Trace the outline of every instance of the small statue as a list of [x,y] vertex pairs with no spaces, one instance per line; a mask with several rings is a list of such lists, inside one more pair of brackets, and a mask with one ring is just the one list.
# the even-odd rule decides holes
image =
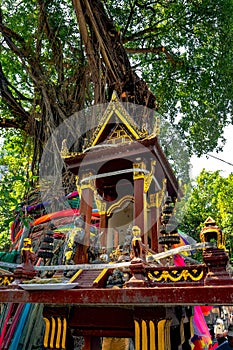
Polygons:
[[133,237],[132,242],[132,246],[134,257],[135,258],[141,259],[142,257],[142,247],[141,232],[140,228],[137,226],[133,226],[132,229]]
[[22,249],[21,250],[21,254],[22,264],[27,265],[24,267],[28,267],[28,269],[32,269],[35,262],[36,258],[36,254],[33,252],[32,247],[32,243],[30,238],[24,238],[24,244]]
[[36,274],[36,270],[34,268],[34,264],[36,260],[36,254],[33,252],[32,247],[32,243],[30,238],[24,238],[23,243],[23,247],[21,250],[21,264],[17,266],[14,272],[14,276],[15,280],[14,279],[13,285],[17,285],[18,283],[22,283],[23,280],[29,280],[33,278]]
[[123,251],[126,252],[130,253],[130,250],[132,238],[132,228],[130,225],[129,228],[127,230],[124,241],[123,246]]
[[109,260],[109,256],[108,256],[106,247],[102,247],[102,252],[99,258],[100,258],[100,260],[104,262],[108,262]]
[[83,245],[85,232],[84,227],[84,222],[82,218],[78,217],[77,219],[76,217],[74,224],[75,226],[68,236],[65,246],[64,259],[65,264],[75,264],[74,258],[78,250],[78,247]]
[[107,283],[106,288],[111,288],[115,287],[122,288],[125,282],[124,280],[124,276],[123,272],[119,269],[118,268],[113,271],[112,275],[109,276]]

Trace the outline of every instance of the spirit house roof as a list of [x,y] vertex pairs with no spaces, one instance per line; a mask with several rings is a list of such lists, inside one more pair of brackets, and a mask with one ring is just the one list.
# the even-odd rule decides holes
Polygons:
[[[141,127],[138,126],[134,119],[130,116],[128,112],[120,102],[114,92],[112,98],[101,118],[98,127],[94,130],[89,140],[86,142],[82,152],[73,153],[68,150],[64,141],[61,154],[68,169],[76,175],[80,174],[80,168],[84,171],[88,172],[88,170],[97,171],[100,178],[100,173],[110,172],[110,177],[117,171],[126,172],[128,169],[128,179],[132,179],[132,172],[130,173],[129,169],[133,168],[133,163],[140,163],[143,161],[147,164],[148,170],[153,160],[155,163],[155,174],[157,180],[161,186],[164,179],[166,179],[169,192],[172,197],[178,197],[179,186],[177,180],[161,147],[158,140],[159,133],[158,120],[156,119],[154,123],[155,125],[153,132],[149,134],[142,122],[143,116],[137,116],[137,119],[140,119]],[[152,114],[151,118],[155,118]]]

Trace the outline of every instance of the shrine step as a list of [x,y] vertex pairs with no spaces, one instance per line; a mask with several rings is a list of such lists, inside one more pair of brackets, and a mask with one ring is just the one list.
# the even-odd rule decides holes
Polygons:
[[79,286],[77,287],[82,288],[89,288],[98,287],[98,282],[103,279],[104,275],[106,275],[106,271],[103,271],[103,269],[99,269],[95,270],[80,270],[71,278],[70,282],[73,282],[78,283]]

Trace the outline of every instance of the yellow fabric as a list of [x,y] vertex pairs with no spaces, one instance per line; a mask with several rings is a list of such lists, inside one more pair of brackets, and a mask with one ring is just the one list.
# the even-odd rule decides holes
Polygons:
[[140,350],[140,329],[138,321],[134,320],[135,328],[135,350]]
[[143,319],[142,322],[142,350],[147,350],[148,348],[147,330],[147,324]]
[[53,348],[54,346],[55,329],[56,323],[55,324],[55,319],[52,317],[51,319],[52,327],[50,339],[50,348]]
[[64,317],[63,322],[63,328],[62,343],[62,349],[65,349],[66,347],[66,341],[67,325],[67,321]]
[[128,350],[129,343],[129,339],[127,338],[104,337],[103,340],[102,346],[102,350]]
[[60,349],[60,345],[61,333],[62,326],[61,319],[59,316],[57,319],[57,329],[56,344],[56,349]]
[[45,323],[45,327],[44,342],[44,347],[48,347],[48,341],[49,337],[50,325],[49,319],[44,317],[43,320],[44,318]]
[[158,328],[158,349],[161,350],[166,350],[165,347],[165,329],[166,319],[164,319],[159,321],[157,326]]
[[154,322],[150,320],[149,322],[150,334],[150,350],[156,350],[155,339],[155,327]]

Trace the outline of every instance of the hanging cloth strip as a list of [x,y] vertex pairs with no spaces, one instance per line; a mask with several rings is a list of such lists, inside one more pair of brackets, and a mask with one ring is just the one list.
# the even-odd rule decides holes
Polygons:
[[[43,318],[43,311],[44,305],[42,304],[32,304],[23,330],[19,345],[19,349],[22,350],[43,349],[43,342],[45,326]],[[33,333],[33,338],[32,336]]]
[[[54,219],[70,216],[78,216],[79,214],[79,209],[67,209],[63,210],[44,215],[36,219],[32,222],[30,222],[30,225],[31,227],[36,226],[42,223],[53,220]],[[22,227],[15,236],[13,235],[15,234],[11,233],[11,239],[14,245],[17,241],[21,236],[23,232],[24,229]],[[99,214],[97,209],[93,209],[92,212],[92,219],[99,218]]]
[[[3,325],[0,337],[0,345],[4,343],[3,342],[5,335],[7,331],[7,327],[9,320],[10,319],[13,307],[14,304],[12,303],[8,304],[10,305],[6,305],[6,315],[5,319],[3,318],[4,319],[0,322],[2,323],[3,320],[3,324]],[[3,315],[5,313],[2,313],[1,317],[3,317]]]
[[10,343],[12,339],[16,328],[22,311],[24,306],[24,304],[18,304],[17,310],[16,311],[13,317],[12,322],[7,331],[3,340],[2,347],[3,350],[9,350]]
[[30,303],[26,303],[23,308],[23,309],[19,318],[19,322],[18,323],[14,334],[12,340],[10,344],[9,350],[14,350],[18,349],[18,346],[26,320],[28,316],[28,315],[31,305]]

